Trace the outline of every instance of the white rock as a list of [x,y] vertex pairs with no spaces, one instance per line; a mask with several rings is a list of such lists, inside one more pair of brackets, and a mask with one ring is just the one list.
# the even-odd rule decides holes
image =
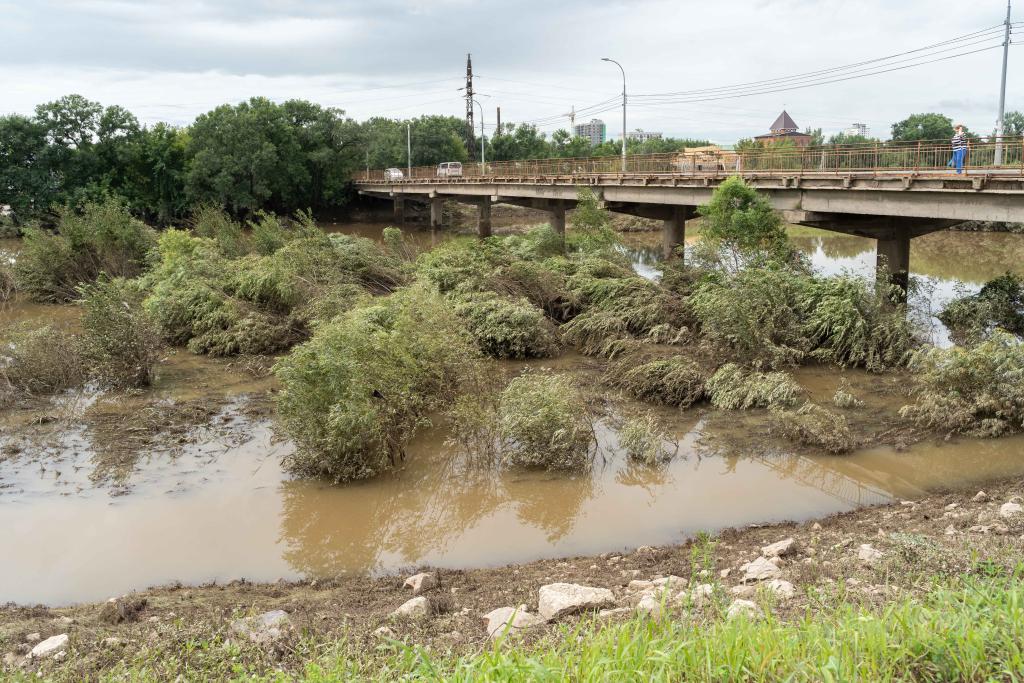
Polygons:
[[636,606],[636,610],[653,618],[659,618],[663,610],[663,601],[653,594],[644,594],[640,599]]
[[955,509],[959,507],[959,504],[954,502],[949,504],[945,506],[944,510],[949,511],[955,510]]
[[767,558],[776,557],[784,557],[797,551],[797,544],[794,538],[790,537],[774,543],[765,546],[761,548],[762,555]]
[[538,610],[541,616],[548,621],[581,611],[588,610],[596,610],[614,603],[614,595],[610,589],[584,586],[576,584],[562,583],[554,583],[543,586],[539,589]]
[[772,592],[776,596],[783,599],[789,599],[794,597],[796,593],[795,587],[790,582],[780,579],[774,579],[769,581],[765,584],[766,588]]
[[240,636],[245,637],[253,642],[263,645],[267,645],[278,640],[291,630],[292,625],[287,613],[282,610],[274,610],[259,615],[238,620],[232,623],[231,630]]
[[688,583],[687,579],[677,576],[671,575],[666,577],[660,577],[650,582],[657,587],[666,587],[673,590],[680,590],[687,587]]
[[621,607],[623,608],[603,609],[598,612],[598,617],[602,619],[614,618],[631,614],[635,611],[627,607]]
[[654,585],[653,581],[639,580],[631,580],[627,586],[627,590],[632,591],[643,591],[652,589]]
[[431,589],[438,585],[438,580],[436,575],[431,572],[422,572],[409,577],[404,581],[404,586],[412,589],[414,594],[418,594]]
[[698,584],[689,592],[689,597],[693,605],[700,606],[714,594],[714,586],[710,584]]
[[495,609],[482,617],[486,622],[487,634],[493,639],[498,639],[509,633],[514,633],[544,623],[543,619],[536,615],[528,612],[525,605],[521,605],[517,608],[505,607]]
[[989,496],[985,491],[981,490],[972,498],[973,502],[978,503],[986,502],[989,500]]
[[781,570],[773,563],[763,557],[759,557],[754,560],[741,566],[739,569],[745,573],[740,582],[747,583],[777,578],[781,576]]
[[945,535],[952,536],[952,535],[956,535],[958,533],[954,526],[955,525],[950,524],[944,531]]
[[728,578],[731,573],[732,569],[730,568],[725,568],[719,572],[720,578],[724,579]]
[[754,596],[756,593],[756,588],[752,585],[741,585],[743,584],[732,587],[729,592],[735,597],[742,598],[748,598]]
[[882,552],[874,548],[869,544],[863,544],[859,546],[858,555],[858,559],[863,563],[868,565],[873,564],[882,558],[883,556]]
[[812,530],[817,531],[821,530],[822,529],[822,525],[820,523],[816,522],[811,526]]
[[745,617],[752,620],[761,618],[763,614],[759,606],[755,603],[749,600],[737,598],[729,605],[727,612],[727,618],[732,619],[740,617]]
[[392,613],[392,616],[403,618],[416,619],[422,619],[428,617],[430,612],[430,604],[427,598],[423,596],[417,596],[405,602]]
[[31,633],[26,636],[25,641],[30,644],[37,643],[41,641],[41,634],[37,633]]
[[1000,508],[999,515],[1004,518],[1010,518],[1021,513],[1024,509],[1021,504],[1014,502],[1006,502]]
[[69,636],[66,634],[59,634],[46,639],[40,642],[33,647],[30,653],[31,659],[41,659],[53,657],[59,653],[63,652],[67,649],[69,642]]

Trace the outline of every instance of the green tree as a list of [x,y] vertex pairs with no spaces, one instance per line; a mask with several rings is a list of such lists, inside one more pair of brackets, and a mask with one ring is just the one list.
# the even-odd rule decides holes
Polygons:
[[51,161],[46,127],[36,120],[20,115],[0,116],[0,203],[11,205],[18,220],[27,219],[46,209],[56,200],[59,188],[54,176],[50,173]]
[[705,221],[701,239],[718,258],[719,265],[735,272],[765,257],[785,259],[788,251],[787,238],[780,215],[775,211],[768,199],[749,186],[739,176],[733,176],[718,186],[708,204],[699,207],[699,212]]
[[495,161],[545,158],[552,156],[552,147],[545,138],[545,135],[537,130],[536,126],[525,124],[516,125],[511,123],[502,124],[502,128],[499,135],[495,135],[490,141],[488,158]]
[[936,113],[924,113],[920,114],[914,114],[903,120],[892,125],[892,141],[944,140],[952,137],[954,133],[953,122],[949,117]]
[[1024,136],[1024,112],[1018,111],[1004,112],[1004,121],[1003,132],[1004,136],[1020,137]]

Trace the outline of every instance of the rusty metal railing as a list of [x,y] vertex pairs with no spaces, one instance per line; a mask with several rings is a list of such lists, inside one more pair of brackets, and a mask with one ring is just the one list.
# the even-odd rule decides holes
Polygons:
[[[626,175],[649,176],[673,176],[784,173],[788,175],[807,173],[891,173],[951,171],[952,151],[948,139],[910,142],[883,142],[854,145],[802,147],[774,145],[739,150],[703,149],[660,154],[626,156]],[[606,157],[555,158],[489,162],[485,166],[477,162],[464,162],[461,179],[502,178],[533,178],[579,176],[623,176],[621,156]],[[962,167],[969,173],[986,172],[1024,176],[1024,136],[971,142]],[[386,179],[384,170],[361,171],[355,175],[355,182],[459,181],[460,177],[439,177],[436,165],[401,169],[402,179]],[[1003,162],[997,166],[994,162],[997,143],[1002,144]]]

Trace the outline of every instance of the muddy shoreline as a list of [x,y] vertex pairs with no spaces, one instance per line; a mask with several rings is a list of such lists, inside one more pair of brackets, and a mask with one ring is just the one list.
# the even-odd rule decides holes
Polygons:
[[[312,642],[322,649],[343,638],[355,649],[370,652],[389,639],[455,653],[473,654],[491,647],[482,615],[498,607],[523,604],[536,612],[538,588],[548,583],[565,582],[611,589],[617,606],[632,608],[638,598],[628,583],[678,575],[691,585],[709,584],[714,595],[727,602],[739,594],[755,599],[784,620],[816,608],[815,591],[840,589],[848,602],[878,609],[892,596],[925,593],[929,586],[916,583],[917,572],[970,572],[968,558],[1010,568],[1024,557],[1024,517],[999,515],[1005,503],[1024,493],[1024,478],[987,482],[981,495],[975,488],[932,494],[917,500],[864,508],[814,521],[747,526],[671,546],[642,548],[472,570],[434,570],[439,584],[423,593],[434,606],[432,615],[419,621],[394,617],[391,613],[413,595],[403,580],[416,569],[379,578],[347,576],[298,582],[252,583],[241,580],[219,585],[157,587],[135,593],[121,600],[132,606],[126,616],[111,619],[109,606],[101,602],[57,608],[8,605],[0,608],[0,645],[7,670],[40,671],[59,680],[97,677],[118,664],[183,653],[186,642],[203,639],[215,644],[229,641],[241,649],[239,658],[251,670],[297,672],[307,663]],[[742,565],[761,555],[759,548],[792,537],[798,550],[779,561],[780,575],[797,590],[793,598],[767,600],[757,588],[742,588]],[[245,641],[230,626],[241,617],[282,609],[295,629],[270,647]],[[36,634],[43,638],[65,633],[70,637],[68,653],[62,660],[30,661],[23,656]],[[559,626],[590,616],[572,616],[529,630],[524,637],[530,642],[556,632]],[[908,544],[932,549],[908,565]],[[860,549],[866,544],[879,551],[878,561],[865,561]]]

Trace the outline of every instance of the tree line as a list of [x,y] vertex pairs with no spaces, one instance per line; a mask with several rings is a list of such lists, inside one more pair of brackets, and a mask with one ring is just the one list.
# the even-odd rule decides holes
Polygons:
[[[155,224],[168,224],[187,216],[195,205],[212,204],[244,217],[262,209],[283,214],[309,209],[318,214],[343,207],[352,197],[350,177],[362,168],[404,167],[408,163],[407,144],[411,142],[411,164],[417,166],[479,158],[479,137],[467,148],[465,121],[455,116],[427,115],[406,120],[374,117],[360,123],[346,116],[343,110],[299,99],[278,103],[260,96],[234,105],[225,104],[198,116],[190,125],[178,127],[163,123],[143,126],[135,115],[121,106],[104,106],[79,95],[69,95],[36,107],[33,115],[12,114],[0,117],[0,205],[9,205],[18,220],[52,219],[58,206],[78,207],[113,196],[121,200],[138,216]],[[615,156],[621,153],[621,141],[613,140],[592,147],[589,140],[559,129],[549,137],[530,124],[505,123],[486,140],[485,155],[493,161],[563,157]],[[892,140],[946,139],[953,134],[953,120],[939,113],[913,114],[892,127]],[[627,141],[627,154],[668,153],[709,144],[706,140],[668,138]],[[1024,135],[1024,113],[1010,112],[1006,117],[1006,135]],[[826,144],[874,143],[876,139],[838,134]],[[816,143],[826,145],[820,129],[809,132]],[[755,144],[753,140],[740,140],[738,148]]]

